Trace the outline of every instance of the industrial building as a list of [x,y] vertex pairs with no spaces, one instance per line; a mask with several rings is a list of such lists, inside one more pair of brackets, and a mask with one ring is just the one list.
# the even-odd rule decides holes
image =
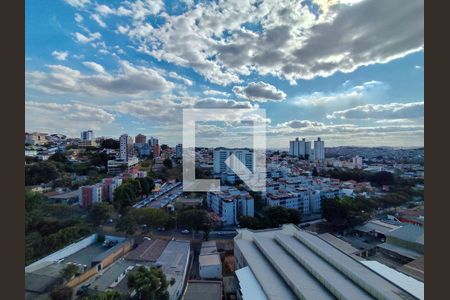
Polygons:
[[242,299],[340,299],[396,299],[401,300],[418,298],[408,291],[393,283],[357,260],[336,248],[317,235],[300,229],[292,224],[285,224],[281,228],[257,231],[246,229],[238,230],[238,235],[234,238],[236,275],[239,282],[239,288],[238,297]]

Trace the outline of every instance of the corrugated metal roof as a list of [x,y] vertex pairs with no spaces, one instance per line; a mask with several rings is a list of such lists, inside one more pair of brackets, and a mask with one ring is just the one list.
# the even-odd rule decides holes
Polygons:
[[395,299],[402,300],[416,298],[400,287],[392,283],[367,267],[322,239],[317,235],[301,230],[294,225],[288,224],[278,229],[255,231],[246,229],[238,230],[239,234],[235,238],[235,245],[242,254],[247,265],[251,270],[269,299],[332,299],[336,298],[345,299]]
[[401,227],[388,233],[388,236],[395,237],[395,238],[411,242],[420,244],[424,245],[424,228],[421,226],[409,224],[406,225]]
[[398,271],[380,263],[376,261],[372,261],[368,260],[369,261],[362,261],[362,263],[370,268],[382,276],[387,279],[406,290],[407,290],[412,294],[421,300],[424,299],[424,283],[417,280]]
[[251,300],[255,299],[262,300],[266,300],[268,299],[265,294],[261,286],[252,272],[249,267],[245,267],[240,269],[235,272],[240,284],[241,288],[240,292],[243,300]]

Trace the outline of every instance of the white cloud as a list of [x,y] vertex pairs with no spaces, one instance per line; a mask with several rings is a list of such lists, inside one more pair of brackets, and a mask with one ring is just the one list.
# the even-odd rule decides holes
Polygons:
[[[135,13],[132,17],[140,22],[133,22],[126,33],[137,45],[137,49],[156,58],[187,67],[191,67],[211,82],[223,85],[242,81],[241,76],[247,76],[254,72],[263,75],[271,75],[286,79],[293,84],[299,79],[309,79],[319,76],[327,77],[338,71],[351,72],[358,67],[378,63],[384,63],[423,49],[423,0],[368,0],[357,3],[346,1],[325,7],[318,18],[305,3],[294,1],[266,1],[256,3],[236,0],[198,4],[179,15],[160,14],[165,20],[164,24],[155,28],[142,17]],[[133,4],[135,9],[138,5],[139,1]]]
[[209,89],[208,90],[204,90],[203,93],[204,95],[211,96],[220,96],[229,97],[230,95],[229,93],[215,90]]
[[96,5],[95,9],[100,15],[105,16],[111,15],[124,16],[128,16],[132,17],[135,21],[142,21],[148,16],[152,15],[156,15],[164,10],[164,3],[162,0],[158,0],[144,1],[138,0],[133,2],[131,1],[126,1],[122,3],[125,6],[121,6],[116,9],[110,6],[104,4]]
[[77,70],[61,65],[47,65],[49,72],[34,71],[26,73],[26,83],[27,87],[43,91],[49,94],[59,93],[60,94],[70,94],[104,96],[138,96],[148,94],[168,92],[174,88],[174,84],[167,80],[156,70],[150,68],[135,66],[126,61],[120,61],[120,68],[115,74],[102,73],[100,66],[88,62],[85,66],[101,73],[90,75],[86,75]]
[[83,21],[83,17],[78,13],[75,13],[75,20],[77,23],[81,23]]
[[422,70],[423,68],[423,67],[419,65],[415,65],[414,68],[418,70]]
[[389,87],[382,82],[376,81],[369,81],[358,85],[350,86],[351,82],[347,81],[342,86],[346,88],[341,91],[329,93],[319,92],[314,92],[311,94],[299,96],[295,101],[296,105],[307,107],[315,106],[322,107],[332,107],[336,105],[342,106],[352,104],[354,105],[360,102],[374,99],[383,96],[384,91]]
[[340,111],[336,111],[331,114],[327,115],[327,118],[332,119],[407,119],[422,118],[424,115],[424,102],[414,102],[412,103],[400,103],[378,104],[369,104],[363,105]]
[[359,126],[355,124],[328,124],[306,120],[291,120],[268,128],[267,136],[270,136],[269,142],[278,146],[288,147],[288,140],[298,137],[303,137],[308,140],[312,140],[320,136],[328,146],[330,141],[332,145],[338,146],[349,145],[358,146],[362,145],[367,146],[378,146],[382,145],[389,146],[423,146],[424,128],[423,124],[395,124],[368,126]]
[[90,0],[64,0],[65,2],[73,7],[77,8],[81,8],[85,7],[88,4],[90,4]]
[[246,101],[238,101],[229,99],[207,98],[206,99],[202,99],[197,101],[194,106],[196,108],[226,108],[245,109],[249,109],[253,108],[252,104],[250,102]]
[[92,19],[97,23],[100,27],[105,28],[107,27],[106,23],[101,19],[100,15],[96,14],[93,14],[89,17]]
[[115,14],[115,10],[106,5],[102,4],[101,5],[97,5],[95,8],[96,11],[103,16],[106,16],[111,14]]
[[104,67],[97,63],[93,62],[83,62],[83,65],[92,70],[98,73],[102,73],[102,74],[106,73]]
[[193,84],[192,80],[189,79],[174,72],[169,72],[168,75],[169,77],[182,81],[185,85],[192,86]]
[[74,35],[76,41],[80,43],[85,44],[101,38],[101,34],[98,32],[93,33],[89,33],[89,36],[86,36],[78,32],[77,31]]
[[375,121],[375,123],[380,124],[409,124],[415,122],[411,119],[383,119]]
[[153,122],[175,126],[181,126],[182,118],[182,110],[186,108],[206,108],[217,109],[221,108],[226,109],[235,109],[236,113],[236,117],[232,120],[226,120],[229,121],[239,121],[240,119],[241,113],[239,109],[245,108],[248,114],[248,109],[256,109],[257,107],[252,105],[249,101],[239,101],[227,99],[209,98],[183,97],[165,96],[160,98],[146,99],[140,100],[122,101],[109,107],[109,109],[124,114],[146,121]]
[[52,54],[56,59],[61,61],[65,61],[68,56],[68,51],[56,51],[56,50],[52,52]]
[[55,132],[68,134],[74,136],[78,136],[79,132],[87,128],[98,130],[108,126],[115,121],[115,116],[102,108],[87,104],[75,103],[71,103],[63,104],[57,103],[26,101],[25,106],[26,128],[34,130],[41,130],[49,132]]
[[270,101],[281,101],[285,99],[287,95],[283,91],[279,90],[274,86],[270,84],[261,81],[259,82],[252,82],[245,86],[234,86],[232,90],[239,97],[253,101],[263,102]]
[[278,124],[277,125],[276,127],[279,128],[295,128],[293,129],[307,128],[311,129],[312,128],[324,128],[325,126],[325,124],[321,122],[317,122],[308,120],[290,120],[290,121]]

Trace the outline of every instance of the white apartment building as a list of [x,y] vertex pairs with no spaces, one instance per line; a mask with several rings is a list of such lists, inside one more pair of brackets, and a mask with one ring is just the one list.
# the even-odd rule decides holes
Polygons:
[[325,158],[325,149],[324,142],[320,137],[316,140],[318,141],[314,141],[314,160],[324,160]]
[[132,137],[127,134],[122,134],[119,139],[120,145],[119,159],[124,161],[128,161],[130,158],[134,157],[134,152],[133,141]]
[[177,144],[175,150],[175,154],[176,158],[182,158],[183,149],[182,144]]
[[363,165],[363,162],[362,157],[358,156],[356,156],[352,158],[352,160],[354,168],[362,169]]
[[223,225],[234,225],[239,223],[239,218],[242,216],[254,216],[254,200],[248,192],[239,190],[234,187],[228,186],[222,186],[220,192],[208,192],[207,197],[207,203],[210,208],[216,213],[220,216]]
[[86,131],[82,131],[80,134],[81,141],[93,141],[94,139],[94,134],[92,130],[88,130]]
[[280,190],[276,190],[272,191],[266,193],[266,200],[268,205],[271,206],[281,206],[285,208],[296,209],[298,209],[298,197],[296,194],[279,189]]
[[119,160],[108,160],[107,164],[107,168],[108,174],[112,175],[116,175],[119,174],[124,171],[137,164],[139,161],[137,157],[132,157],[127,160],[129,161]]
[[25,133],[25,144],[36,145],[42,145],[47,143],[48,142],[47,138],[48,134],[44,133],[32,132],[34,133]]
[[261,194],[265,200],[267,205],[272,206],[281,206],[288,208],[297,209],[302,215],[306,215],[314,213],[320,213],[321,209],[321,204],[322,198],[333,198],[337,196],[353,196],[353,190],[351,189],[341,187],[327,178],[313,178],[305,176],[299,176],[295,177],[285,177],[277,180],[269,179],[266,185],[266,193]]
[[214,159],[214,174],[230,173],[234,173],[225,163],[226,159],[234,153],[235,158],[232,158],[230,162],[233,169],[238,170],[237,173],[241,170],[236,159],[237,158],[245,167],[251,171],[253,171],[253,151],[249,149],[243,148],[216,148],[213,153]]
[[289,154],[292,156],[305,158],[309,158],[311,154],[311,143],[310,141],[306,141],[304,137],[301,141],[298,137],[294,141],[290,141]]

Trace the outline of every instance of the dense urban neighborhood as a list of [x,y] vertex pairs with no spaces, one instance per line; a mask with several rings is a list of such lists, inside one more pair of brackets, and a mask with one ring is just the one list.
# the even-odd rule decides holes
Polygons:
[[177,299],[330,299],[349,294],[355,299],[424,299],[424,148],[401,149],[391,148],[326,147],[323,138],[311,142],[296,137],[283,149],[266,150],[265,190],[255,193],[225,161],[231,154],[252,171],[254,163],[253,149],[245,148],[195,148],[196,179],[220,179],[221,190],[206,192],[183,192],[182,169],[183,148],[181,144],[173,145],[161,144],[158,138],[139,134],[134,137],[124,133],[119,137],[95,137],[93,130],[85,130],[77,138],[37,132],[25,132],[25,164],[26,250],[25,291],[26,299]]

